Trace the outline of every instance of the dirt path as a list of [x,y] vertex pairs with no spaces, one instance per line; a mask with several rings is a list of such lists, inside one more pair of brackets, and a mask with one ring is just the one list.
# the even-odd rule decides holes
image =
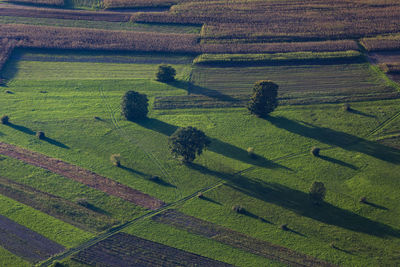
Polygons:
[[93,172],[60,160],[35,152],[24,149],[13,145],[0,142],[0,154],[14,158],[35,166],[43,168],[55,173],[79,182],[96,189],[131,202],[139,206],[154,210],[162,207],[165,203],[160,200],[124,185],[105,177],[99,175]]

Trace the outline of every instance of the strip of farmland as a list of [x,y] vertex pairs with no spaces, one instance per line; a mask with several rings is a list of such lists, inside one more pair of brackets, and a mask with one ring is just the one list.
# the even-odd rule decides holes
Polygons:
[[28,261],[33,262],[37,262],[45,259],[55,254],[62,252],[65,248],[62,246],[27,228],[18,224],[11,220],[1,215],[0,216],[0,245],[2,246],[14,254],[23,258]]
[[10,40],[6,38],[0,40],[0,72],[10,56],[15,47],[18,41],[10,39],[12,40]]
[[63,176],[79,182],[96,189],[131,202],[139,206],[154,210],[164,205],[164,202],[132,188],[126,186],[110,179],[99,175],[90,171],[57,159],[52,158],[42,154],[24,149],[16,146],[0,142],[0,154],[18,159],[32,165],[43,168]]
[[78,204],[73,203],[53,195],[13,181],[0,176],[0,194],[4,195],[17,201],[68,223],[82,229],[93,232],[94,231],[102,231],[112,226],[115,222],[110,217],[93,211]]
[[141,266],[145,267],[162,266],[166,267],[185,266],[205,266],[209,267],[226,266],[233,266],[228,264],[168,246],[124,233],[118,233],[78,253],[72,257],[75,260],[93,266],[107,266],[111,267],[126,266]]
[[287,248],[254,238],[218,225],[187,215],[175,210],[168,210],[152,217],[152,220],[161,223],[170,225],[180,229],[183,229],[191,233],[197,234],[243,250],[269,259],[281,262],[290,266],[325,266],[330,267],[335,265],[329,263],[292,250]]

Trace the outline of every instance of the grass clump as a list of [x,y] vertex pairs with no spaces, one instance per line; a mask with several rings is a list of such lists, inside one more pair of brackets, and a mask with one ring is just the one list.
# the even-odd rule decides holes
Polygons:
[[113,154],[110,156],[110,160],[113,165],[117,167],[121,167],[121,155],[119,154]]
[[237,213],[244,213],[245,209],[240,205],[234,205],[233,207],[232,205],[232,210]]
[[247,152],[249,157],[252,158],[256,158],[256,153],[255,155],[254,148],[253,147],[249,147],[248,149],[247,147]]

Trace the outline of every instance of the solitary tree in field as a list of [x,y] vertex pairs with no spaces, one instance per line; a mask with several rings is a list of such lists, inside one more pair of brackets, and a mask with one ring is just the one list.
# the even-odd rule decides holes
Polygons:
[[156,75],[157,81],[164,82],[171,82],[175,80],[176,71],[173,67],[168,65],[162,64],[163,65],[159,65],[158,70]]
[[325,197],[326,193],[326,189],[323,183],[315,181],[311,186],[309,194],[311,199],[312,200],[317,204],[321,202],[322,202]]
[[262,80],[255,83],[253,90],[253,95],[252,95],[247,107],[251,113],[256,115],[259,117],[265,117],[271,112],[278,106],[277,95],[279,86],[273,82],[268,80]]
[[173,155],[181,159],[184,163],[188,163],[193,161],[196,157],[196,155],[201,155],[205,147],[209,145],[210,141],[206,136],[204,132],[193,127],[189,126],[190,127],[179,128],[170,136],[169,141],[169,147]]
[[123,97],[121,105],[122,113],[122,114],[127,120],[131,121],[135,121],[140,120],[146,118],[146,117],[148,113],[148,99],[146,95],[133,91],[127,91]]

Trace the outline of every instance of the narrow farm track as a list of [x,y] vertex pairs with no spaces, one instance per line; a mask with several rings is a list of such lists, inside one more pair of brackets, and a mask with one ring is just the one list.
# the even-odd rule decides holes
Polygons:
[[384,128],[389,125],[399,117],[400,117],[400,111],[393,116],[389,118],[383,122],[373,130],[369,133],[368,133],[367,137],[369,137],[375,134]]
[[14,158],[15,158],[29,164],[42,168],[79,182],[88,186],[131,202],[136,205],[155,210],[164,205],[165,203],[160,200],[134,189],[119,183],[113,180],[99,175],[93,172],[60,160],[35,152],[18,147],[13,145],[0,142],[0,154]]

